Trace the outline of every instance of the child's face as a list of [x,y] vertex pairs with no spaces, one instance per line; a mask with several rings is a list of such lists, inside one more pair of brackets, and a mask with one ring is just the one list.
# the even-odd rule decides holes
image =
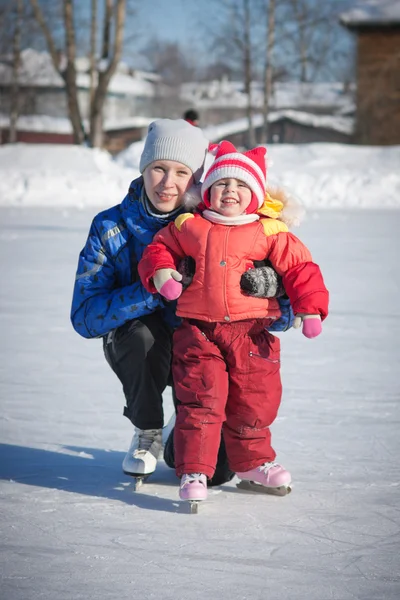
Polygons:
[[220,179],[212,185],[210,189],[210,203],[211,209],[220,214],[229,217],[234,217],[243,214],[251,202],[252,196],[252,192],[248,186],[243,182],[237,179],[232,178]]
[[183,201],[183,195],[193,183],[193,175],[190,169],[179,162],[167,160],[158,160],[153,162],[144,170],[143,175],[145,189],[148,197],[153,206],[162,213],[166,213],[170,212],[181,205]]

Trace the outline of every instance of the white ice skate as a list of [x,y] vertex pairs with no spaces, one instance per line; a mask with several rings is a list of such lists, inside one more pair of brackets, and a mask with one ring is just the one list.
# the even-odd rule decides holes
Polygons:
[[135,427],[135,432],[132,439],[130,447],[123,461],[122,466],[124,473],[135,478],[135,490],[137,490],[148,477],[155,471],[158,459],[162,446],[162,429],[155,429],[143,430]]

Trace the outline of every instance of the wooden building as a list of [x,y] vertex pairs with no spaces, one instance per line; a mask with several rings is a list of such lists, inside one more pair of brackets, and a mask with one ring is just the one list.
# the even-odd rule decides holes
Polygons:
[[381,0],[377,3],[359,3],[355,9],[341,15],[341,24],[357,36],[357,73],[356,118],[354,141],[359,144],[383,145],[400,144],[400,0]]
[[[282,143],[291,144],[300,144],[320,142],[333,143],[351,143],[352,139],[354,119],[350,116],[316,115],[300,111],[290,110],[272,111],[269,115],[268,140],[263,137],[263,115],[257,114],[253,116],[253,125],[257,143],[262,144]],[[238,148],[245,149],[248,139],[248,119],[243,117],[221,125],[214,125],[204,128],[204,132],[207,138],[214,142],[218,142],[224,139],[231,141]]]

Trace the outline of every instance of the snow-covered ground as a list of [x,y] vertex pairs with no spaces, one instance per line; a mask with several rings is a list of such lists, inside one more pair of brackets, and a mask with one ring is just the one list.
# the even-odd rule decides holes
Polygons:
[[[77,146],[16,144],[0,146],[0,205],[21,206],[73,207],[81,209],[88,207],[106,207],[118,202],[126,194],[130,181],[139,175],[139,158],[144,146],[142,141],[131,145],[114,160],[107,152]],[[359,208],[380,209],[400,207],[400,146],[382,147],[357,146],[325,143],[298,145],[275,144],[268,147],[268,180],[283,185],[296,195],[306,207],[322,209],[331,208]],[[222,125],[205,129],[208,139],[218,139]]]
[[[3,334],[0,349],[1,440],[0,453],[1,598],[5,600],[149,600],[234,600],[394,600],[400,597],[399,554],[400,550],[399,381],[398,374],[400,325],[399,228],[399,148],[371,149],[320,145],[271,149],[273,168],[308,188],[309,215],[296,232],[308,245],[322,267],[331,296],[331,312],[318,339],[308,340],[296,330],[282,334],[283,404],[272,431],[279,459],[293,474],[293,493],[284,498],[238,493],[234,482],[213,491],[197,517],[178,501],[176,476],[162,463],[142,491],[134,493],[130,479],[122,474],[121,463],[132,434],[130,423],[122,417],[123,399],[120,384],[104,360],[100,340],[83,340],[69,324],[69,310],[77,258],[97,206],[117,203],[135,172],[106,161],[97,165],[97,153],[77,154],[73,169],[66,148],[57,157],[53,148],[43,162],[42,147],[35,147],[36,161],[21,148],[19,165],[13,163],[6,147],[0,148],[0,316]],[[30,177],[39,160],[42,171],[33,188]],[[17,172],[25,183],[25,194],[16,194]],[[361,202],[361,171],[365,171],[365,202]],[[328,195],[334,196],[337,210],[329,210]],[[166,393],[166,416],[171,413],[171,397]],[[348,181],[341,181],[347,168]]]

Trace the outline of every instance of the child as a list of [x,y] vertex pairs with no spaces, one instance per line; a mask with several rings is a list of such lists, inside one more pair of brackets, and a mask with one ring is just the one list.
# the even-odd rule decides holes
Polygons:
[[[254,261],[268,259],[280,276],[291,303],[298,326],[302,323],[303,334],[311,338],[320,334],[322,321],[328,313],[328,294],[319,267],[313,262],[309,251],[279,218],[283,207],[282,203],[266,196],[266,149],[259,147],[242,154],[230,143],[225,141],[218,146],[215,160],[206,174],[201,190],[203,204],[201,214],[183,214],[156,235],[152,243],[147,247],[139,264],[139,274],[145,288],[170,300],[179,297],[177,313],[184,320],[174,334],[173,374],[179,403],[175,432],[176,473],[181,476],[180,499],[201,501],[207,497],[206,478],[213,476],[222,426],[230,468],[242,479],[258,483],[267,488],[289,487],[291,474],[276,462],[269,428],[276,417],[281,398],[280,361],[280,340],[266,330],[281,315],[277,298],[261,298],[245,296],[240,290],[239,281],[242,273],[253,266]],[[193,256],[196,262],[195,276],[190,286],[182,293],[181,276],[175,269],[183,256]]]

